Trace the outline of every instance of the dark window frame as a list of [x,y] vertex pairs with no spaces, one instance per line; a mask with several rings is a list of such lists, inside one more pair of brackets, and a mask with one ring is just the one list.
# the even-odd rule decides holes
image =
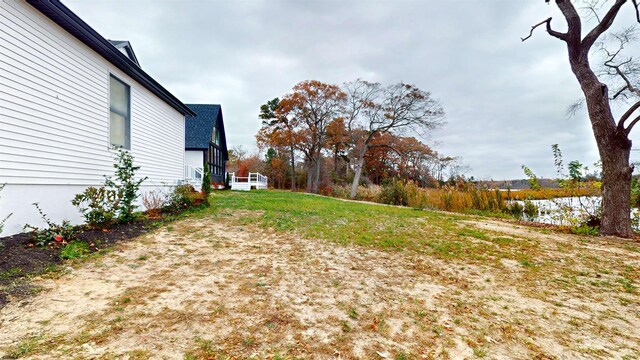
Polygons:
[[212,141],[210,141],[209,146],[207,153],[207,162],[210,168],[212,175],[224,175],[224,167],[222,153],[222,149]]

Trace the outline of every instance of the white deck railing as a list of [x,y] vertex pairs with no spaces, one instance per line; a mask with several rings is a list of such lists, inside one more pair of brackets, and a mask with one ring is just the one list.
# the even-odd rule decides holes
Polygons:
[[197,167],[190,165],[184,165],[184,179],[187,180],[197,180],[201,181],[203,177],[204,170],[203,167]]
[[202,180],[204,173],[204,167],[198,167],[190,165],[184,165],[184,183],[192,185],[196,191],[200,191],[202,184]]
[[245,177],[238,177],[235,173],[231,173],[230,186],[231,184],[231,190],[239,190],[248,191],[252,189],[267,189],[268,185],[268,178],[260,173],[250,173]]

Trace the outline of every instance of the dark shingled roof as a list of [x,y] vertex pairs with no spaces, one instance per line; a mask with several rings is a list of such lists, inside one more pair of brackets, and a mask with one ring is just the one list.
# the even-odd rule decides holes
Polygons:
[[220,132],[220,146],[226,161],[227,159],[227,151],[226,138],[222,113],[221,106],[216,104],[186,104],[190,109],[198,115],[194,117],[187,117],[185,124],[185,148],[188,150],[204,150],[208,149],[214,127],[217,122],[217,127]]

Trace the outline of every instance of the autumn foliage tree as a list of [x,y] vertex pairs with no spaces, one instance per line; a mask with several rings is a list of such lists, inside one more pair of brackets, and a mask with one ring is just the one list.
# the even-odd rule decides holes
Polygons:
[[430,93],[422,90],[411,84],[399,83],[384,87],[378,83],[372,83],[360,79],[344,85],[348,96],[344,110],[345,122],[355,150],[356,157],[354,167],[355,173],[350,194],[351,198],[355,198],[358,184],[363,170],[364,158],[368,150],[372,147],[372,143],[377,135],[389,133],[400,134],[410,131],[419,134],[423,134],[442,125],[444,117],[444,110],[438,101],[432,98]]
[[[385,179],[393,177],[398,177],[397,164],[401,154],[397,152],[397,142],[392,134],[375,134],[371,141],[372,145],[365,154],[362,171],[366,173],[369,180],[376,184],[381,184]],[[360,151],[358,148],[352,151]],[[355,154],[354,157],[359,155]]]
[[[554,0],[555,4],[561,12],[568,29],[564,32],[553,29],[551,17],[533,26],[528,36],[521,39],[524,41],[531,37],[536,28],[544,26],[549,35],[565,43],[567,50],[570,67],[581,88],[602,164],[602,215],[600,234],[633,237],[630,219],[630,191],[633,168],[629,161],[632,143],[629,137],[630,132],[640,120],[636,110],[640,109],[640,84],[638,75],[640,68],[634,64],[632,57],[623,57],[624,46],[629,39],[624,40],[624,30],[622,35],[612,34],[616,42],[613,50],[607,49],[606,36],[621,10],[626,5],[634,11],[636,21],[640,23],[640,14],[637,0],[614,0],[610,6],[587,0],[583,9],[576,8],[574,1],[564,0]],[[599,47],[605,55],[603,64],[607,70],[599,77],[590,63],[590,54],[594,46]],[[612,112],[611,101],[624,98],[632,104],[621,116],[617,117]],[[596,24],[590,28],[585,27],[589,20],[595,20]],[[613,90],[608,85],[614,85]]]
[[227,169],[231,172],[235,172],[237,177],[245,177],[252,172],[264,172],[264,162],[260,159],[259,155],[254,153],[252,154],[248,153],[242,146],[238,146],[229,150],[229,159],[227,163]]
[[[291,93],[269,101],[261,106],[259,117],[262,121],[262,127],[256,137],[260,148],[272,154],[266,161],[269,171],[276,171],[278,162],[270,164],[275,159],[283,159],[282,154],[287,153],[290,164],[293,190],[296,182],[296,158],[304,158],[308,192],[316,192],[322,180],[323,187],[334,182],[346,183],[352,180],[352,191],[365,173],[377,183],[388,177],[399,176],[418,181],[422,184],[432,183],[433,176],[429,174],[429,164],[436,152],[415,138],[443,124],[444,112],[440,104],[429,93],[409,84],[399,83],[387,86],[362,80],[347,83],[342,87],[312,80],[301,82],[294,86]],[[271,177],[284,175],[272,173]]]
[[274,148],[270,148],[266,151],[265,158],[265,171],[272,184],[277,188],[283,188],[286,180],[286,175],[287,160],[285,156],[280,152]]
[[427,181],[426,176],[432,176],[427,170],[426,165],[429,161],[434,156],[434,152],[425,144],[413,137],[400,137],[398,143],[397,147],[402,155],[398,165],[400,177],[412,180],[424,185]]
[[327,128],[327,140],[326,145],[333,155],[333,172],[337,174],[339,159],[350,147],[350,137],[344,122],[344,118],[338,117],[330,122]]
[[[440,178],[442,173],[437,173],[438,167],[434,166],[439,160],[439,155],[428,146],[417,139],[413,137],[408,137],[398,136],[391,133],[379,133],[373,136],[368,152],[366,154],[363,169],[368,175],[369,179],[375,183],[380,184],[386,179],[391,177],[414,181],[422,186],[435,186]],[[450,164],[448,162],[445,167]]]
[[342,105],[346,98],[346,94],[336,85],[327,84],[314,80],[300,82],[292,88],[293,92],[284,96],[279,102],[278,111],[283,116],[290,119],[296,119],[299,129],[295,132],[303,138],[298,140],[298,149],[304,153],[307,165],[307,192],[317,193],[320,176],[322,153],[326,143],[328,125],[338,116]]
[[296,175],[295,152],[302,140],[302,135],[298,127],[299,123],[297,118],[290,116],[284,108],[280,107],[280,102],[279,98],[274,98],[261,106],[259,116],[262,121],[262,126],[256,137],[259,148],[274,148],[280,150],[287,149],[292,178],[291,181],[291,190],[295,192],[296,188],[295,173]]

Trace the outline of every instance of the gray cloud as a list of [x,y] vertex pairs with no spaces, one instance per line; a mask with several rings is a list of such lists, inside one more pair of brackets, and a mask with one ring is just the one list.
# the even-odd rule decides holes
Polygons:
[[563,44],[540,31],[524,44],[520,40],[533,24],[554,14],[558,29],[563,30],[555,6],[545,6],[542,1],[485,0],[371,1],[149,1],[65,0],[66,4],[106,38],[131,40],[144,69],[184,102],[222,103],[230,146],[240,145],[252,149],[259,124],[257,114],[260,104],[271,98],[285,94],[299,81],[313,79],[340,84],[358,78],[387,83],[402,81],[413,83],[441,100],[447,112],[448,125],[432,134],[429,141],[440,153],[462,157],[477,178],[523,178],[520,166],[525,163],[541,176],[555,175],[550,145],[559,143],[568,161],[575,159],[591,165],[597,158],[597,151],[585,113],[567,119],[565,108],[580,97],[580,90],[569,69]]

